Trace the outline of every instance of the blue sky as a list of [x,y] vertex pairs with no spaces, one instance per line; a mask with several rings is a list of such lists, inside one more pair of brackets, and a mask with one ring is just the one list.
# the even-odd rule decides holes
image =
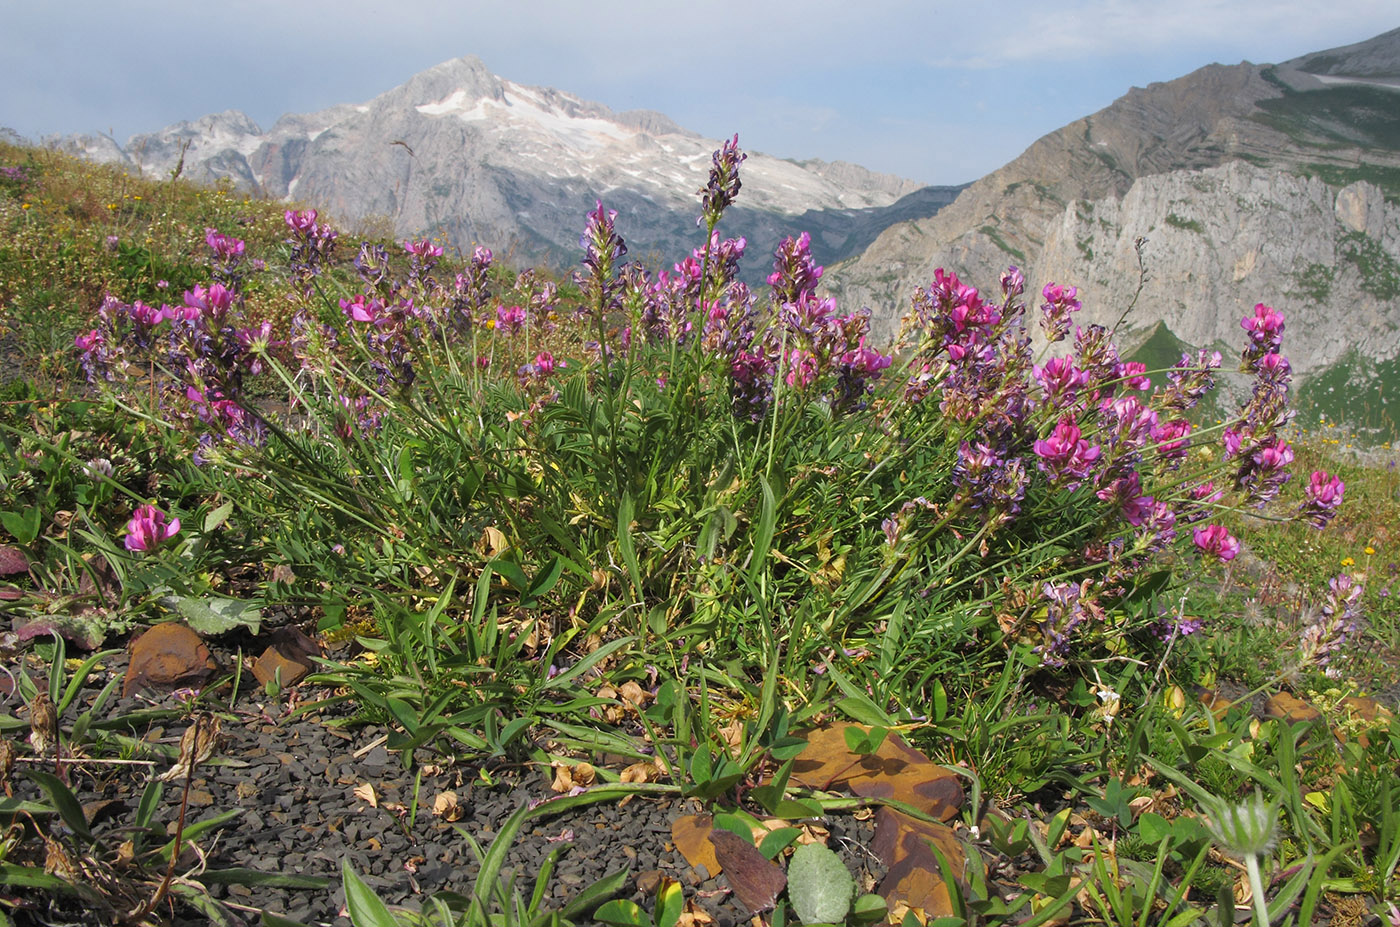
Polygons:
[[618,109],[645,108],[663,112],[687,128],[716,138],[738,132],[744,147],[784,157],[841,159],[935,184],[970,181],[1012,159],[1043,134],[1108,105],[1130,87],[1176,78],[1208,63],[1268,62],[1364,40],[1400,25],[1395,0],[1158,0],[1004,0],[822,0],[673,2],[669,0],[466,0],[454,3],[360,0],[0,0],[0,123],[32,139],[55,133],[110,131],[118,140],[223,109],[242,109],[266,129],[282,114],[369,99],[442,60],[475,53],[498,75],[525,84],[550,85]]

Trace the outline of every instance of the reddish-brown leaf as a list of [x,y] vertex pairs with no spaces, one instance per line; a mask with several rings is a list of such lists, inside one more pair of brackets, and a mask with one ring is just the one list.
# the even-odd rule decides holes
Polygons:
[[714,847],[715,855],[735,896],[751,915],[771,910],[774,906],[777,896],[786,886],[786,876],[780,867],[763,856],[753,844],[728,830],[714,828],[708,838]]
[[6,545],[0,547],[0,575],[12,575],[29,572],[29,563],[25,554],[16,547]]

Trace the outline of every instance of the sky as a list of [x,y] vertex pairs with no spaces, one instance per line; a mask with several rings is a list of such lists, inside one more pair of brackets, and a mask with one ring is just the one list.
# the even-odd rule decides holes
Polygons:
[[1105,107],[1132,87],[1170,80],[1210,63],[1275,62],[1373,37],[1400,26],[1400,7],[1392,0],[901,0],[716,0],[682,3],[671,0],[390,0],[0,0],[0,123],[34,142],[49,134],[108,132],[119,141],[209,113],[238,108],[266,129],[282,114],[368,100],[441,61],[474,53],[498,76],[523,84],[551,86],[619,110],[658,110],[686,128],[716,139],[738,133],[743,148],[795,159],[843,160],[928,183],[954,184],[973,180],[1011,160],[1042,135]]

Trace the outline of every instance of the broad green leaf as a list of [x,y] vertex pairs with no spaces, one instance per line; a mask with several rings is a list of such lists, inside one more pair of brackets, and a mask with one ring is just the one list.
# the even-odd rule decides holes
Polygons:
[[203,523],[203,532],[207,534],[216,530],[226,523],[234,508],[234,503],[230,500],[221,505],[207,514]]
[[259,633],[262,617],[262,609],[252,602],[214,596],[204,598],[178,597],[174,603],[176,609],[192,630],[202,635],[215,636],[244,627],[254,634]]
[[824,845],[813,843],[798,847],[794,852],[788,866],[788,896],[794,910],[805,924],[842,923],[851,909],[855,888],[855,881],[838,855]]

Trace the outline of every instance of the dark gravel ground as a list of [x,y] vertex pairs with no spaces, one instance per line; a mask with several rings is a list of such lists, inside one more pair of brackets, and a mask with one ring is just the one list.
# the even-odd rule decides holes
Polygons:
[[[228,693],[206,695],[200,707],[221,717],[221,746],[213,760],[196,768],[190,791],[187,826],[237,808],[237,820],[197,840],[207,870],[244,867],[262,872],[324,877],[333,881],[324,889],[286,889],[236,884],[212,886],[213,895],[237,907],[246,924],[259,923],[262,909],[305,924],[349,927],[340,880],[343,859],[389,904],[416,908],[435,891],[471,892],[479,865],[458,827],[485,848],[508,816],[525,803],[550,798],[549,769],[507,766],[492,769],[419,753],[424,769],[413,814],[415,775],[384,747],[385,728],[370,726],[339,728],[326,724],[350,714],[344,706],[292,717],[290,707],[324,698],[329,692],[304,684],[275,702],[258,689],[245,689],[230,706]],[[657,873],[680,881],[687,893],[723,927],[749,920],[722,877],[707,880],[689,866],[670,840],[673,818],[701,809],[689,801],[636,797],[625,803],[605,802],[534,820],[524,828],[510,851],[504,877],[514,876],[527,900],[542,862],[555,847],[563,847],[550,883],[548,908],[562,907],[584,887],[621,869],[630,873],[623,893],[650,911]],[[92,829],[109,848],[120,844],[149,779],[173,765],[163,757],[151,765],[71,764],[66,776],[83,805],[107,801]],[[866,849],[874,828],[848,815],[835,815],[823,823],[831,831],[829,841],[868,888],[880,865]],[[17,913],[18,924],[94,924],[94,914],[31,892],[35,907]],[[181,714],[132,733],[148,743],[176,746],[191,721]],[[179,708],[179,694],[114,700],[104,714],[117,718],[154,707]],[[168,783],[155,820],[172,826],[179,814],[182,780]],[[436,796],[454,791],[463,815],[453,824],[432,812]],[[126,662],[125,653],[106,662],[85,693],[88,701]],[[200,912],[166,906],[162,913],[178,926],[209,923]],[[18,772],[14,777],[16,796],[39,798],[37,788]],[[379,807],[372,807],[354,792],[366,784],[373,788]],[[13,695],[0,710],[27,719]],[[75,704],[60,722],[66,732],[83,708]],[[93,758],[112,758],[110,747]]]

